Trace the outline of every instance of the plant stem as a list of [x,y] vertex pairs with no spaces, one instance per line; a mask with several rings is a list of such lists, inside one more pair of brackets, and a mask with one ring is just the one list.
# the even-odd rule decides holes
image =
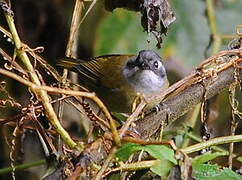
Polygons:
[[[47,162],[44,160],[40,160],[38,161],[32,162],[19,165],[15,166],[15,171],[23,170],[26,169],[37,166],[43,165]],[[11,167],[6,168],[0,169],[0,175],[8,173],[12,171],[14,169]]]
[[179,149],[183,152],[188,154],[194,152],[204,149],[211,146],[215,146],[217,145],[229,143],[236,142],[241,142],[242,140],[242,135],[236,135],[234,136],[230,136],[220,137],[212,139],[211,139],[208,141],[202,142],[185,148]]
[[[202,142],[201,138],[200,138],[196,136],[191,133],[188,133],[187,136],[191,139],[197,142]],[[215,146],[211,147],[213,150],[221,152],[226,152],[227,156],[229,153],[229,152],[222,148]],[[236,160],[240,162],[242,162],[242,157],[240,156],[241,157],[237,157]],[[238,155],[234,154],[233,153],[233,157],[236,157]]]
[[95,180],[101,180],[103,175],[103,174],[107,168],[109,164],[113,158],[117,150],[117,147],[113,147],[109,153],[109,154],[102,166],[102,167],[97,174],[95,178]]
[[221,45],[221,37],[219,33],[217,28],[215,12],[214,7],[214,0],[206,0],[207,11],[208,21],[211,33],[211,37],[213,42],[212,50],[212,54],[215,54],[219,49]]
[[[50,100],[48,95],[45,90],[37,89],[32,89],[36,96],[39,101],[42,102],[45,112],[46,117],[47,117],[51,124],[58,133],[62,138],[65,143],[71,148],[76,148],[81,151],[84,147],[77,146],[77,144],[73,141],[69,135],[61,125],[58,119],[50,102]],[[41,84],[40,80],[39,80],[34,68],[31,63],[30,60],[25,52],[15,26],[13,17],[6,13],[5,12],[5,16],[11,33],[15,44],[17,54],[25,66],[26,69],[32,82],[38,86],[41,86]]]

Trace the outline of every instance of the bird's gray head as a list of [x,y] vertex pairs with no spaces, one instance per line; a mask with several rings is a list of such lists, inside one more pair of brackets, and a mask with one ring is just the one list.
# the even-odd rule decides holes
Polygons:
[[153,51],[149,50],[143,50],[139,52],[139,55],[128,60],[123,70],[123,72],[124,76],[130,85],[137,91],[143,93],[152,93],[160,91],[163,87],[163,86],[167,85],[167,80],[165,68],[164,69],[163,63],[159,55]]

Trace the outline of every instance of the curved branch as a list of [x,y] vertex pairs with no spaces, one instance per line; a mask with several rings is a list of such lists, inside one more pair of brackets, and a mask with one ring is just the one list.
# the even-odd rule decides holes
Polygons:
[[[234,53],[240,55],[240,57],[236,56],[228,61],[220,64],[213,64],[213,68],[210,67],[206,69],[206,65],[210,65],[216,61],[213,60],[218,58],[222,55],[230,54],[232,51],[224,51],[219,53],[213,57],[208,58],[210,61],[206,60],[202,63],[201,70],[197,71],[178,82],[167,89],[165,93],[170,93],[170,96],[165,99],[160,105],[160,110],[158,113],[153,111],[148,114],[142,119],[135,121],[135,125],[132,129],[138,134],[139,134],[142,139],[146,139],[156,133],[160,126],[162,121],[166,121],[168,125],[173,122],[201,102],[203,98],[205,89],[206,89],[206,99],[208,99],[219,93],[227,88],[233,83],[235,82],[234,74],[235,70],[239,70],[240,78],[242,78],[242,71],[240,65],[242,65],[242,60],[241,56],[242,50],[235,50]],[[90,160],[90,162],[100,163],[108,154],[111,147],[110,144],[112,144],[112,138],[110,134],[106,133],[103,137],[98,139],[89,145],[83,153],[81,159],[83,160],[88,157]],[[149,102],[156,99],[158,97],[150,97]],[[164,92],[163,94],[159,96],[164,96]]]
[[[219,73],[203,79],[199,73],[194,73],[192,77],[186,82],[192,82],[192,84],[187,86],[174,95],[169,96],[166,100],[164,100],[160,106],[160,110],[157,114],[153,112],[149,114],[143,119],[137,120],[134,130],[139,133],[142,138],[146,138],[154,134],[159,128],[162,121],[166,121],[168,125],[170,124],[183,115],[193,108],[202,101],[205,90],[206,88],[206,99],[209,99],[215,95],[219,93],[230,86],[231,84],[235,82],[234,75],[235,68],[234,67],[233,62],[229,62],[231,63],[226,63]],[[239,63],[242,61],[242,58],[240,58],[235,61]],[[242,78],[242,72],[240,69],[240,78]]]

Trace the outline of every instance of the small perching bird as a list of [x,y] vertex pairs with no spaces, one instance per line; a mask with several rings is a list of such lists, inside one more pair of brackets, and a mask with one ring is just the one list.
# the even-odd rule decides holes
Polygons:
[[138,56],[134,55],[111,55],[101,56],[93,58],[88,61],[79,60],[68,58],[60,61],[59,65],[66,68],[79,74],[79,78],[81,85],[87,87],[90,91],[94,91],[110,110],[114,112],[126,113],[130,113],[132,109],[133,102],[139,93],[144,96],[149,95],[156,94],[161,92],[169,86],[169,83],[167,79],[166,71],[161,58],[158,54],[153,51],[149,50],[143,50],[139,52]]

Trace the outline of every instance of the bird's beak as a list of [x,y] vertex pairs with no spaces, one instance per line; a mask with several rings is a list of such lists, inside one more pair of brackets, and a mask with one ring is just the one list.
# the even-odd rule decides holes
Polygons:
[[150,70],[151,68],[148,62],[144,60],[140,60],[142,61],[139,61],[138,67],[142,70]]

